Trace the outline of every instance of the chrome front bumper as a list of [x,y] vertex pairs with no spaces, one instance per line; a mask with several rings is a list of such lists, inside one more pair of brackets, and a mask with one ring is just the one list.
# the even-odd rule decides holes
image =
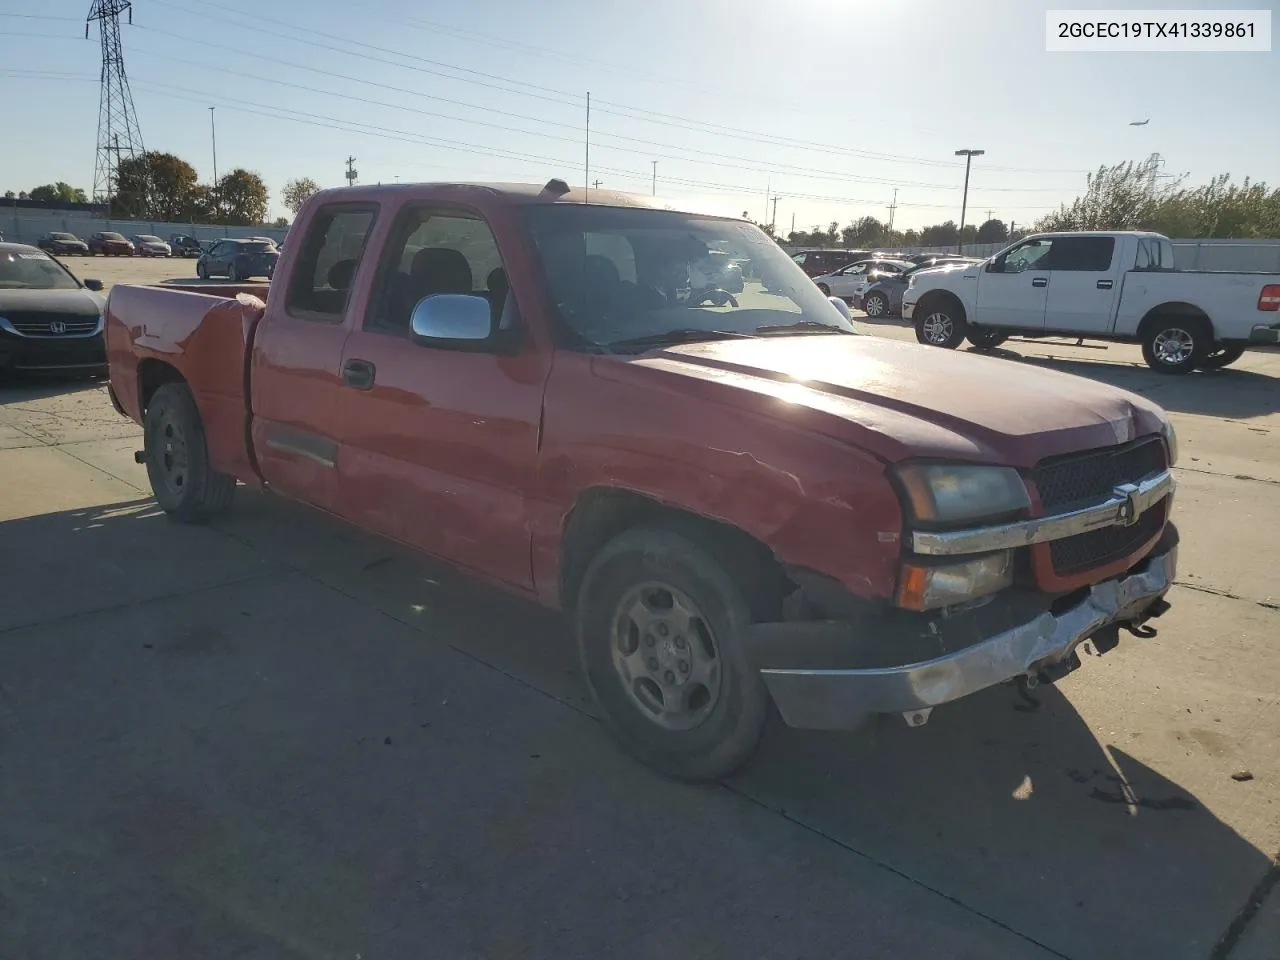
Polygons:
[[871,714],[921,712],[1003,682],[1049,670],[1069,659],[1079,644],[1112,625],[1143,620],[1145,612],[1169,590],[1175,578],[1177,546],[1150,557],[1130,574],[1094,585],[1079,603],[1057,614],[1045,612],[1030,621],[948,655],[924,662],[886,668],[825,670],[761,669],[761,676],[788,726],[834,730],[854,728]]

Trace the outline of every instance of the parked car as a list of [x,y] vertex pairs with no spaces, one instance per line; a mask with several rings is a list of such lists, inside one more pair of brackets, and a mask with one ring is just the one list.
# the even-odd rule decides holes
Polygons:
[[1218,369],[1237,361],[1250,345],[1280,345],[1280,274],[1181,271],[1173,269],[1173,247],[1168,237],[1148,232],[1065,232],[1032,235],[966,270],[919,273],[911,280],[903,298],[903,317],[913,320],[920,343],[953,349],[966,339],[979,350],[993,347],[1011,337],[1064,336],[1140,343],[1147,366],[1162,373],[1181,374],[1197,369]]
[[[312,196],[295,222],[300,238],[267,301],[116,284],[106,312],[111,402],[143,427],[143,461],[158,505],[178,521],[198,521],[230,506],[238,480],[274,491],[421,550],[521,595],[570,612],[585,680],[608,727],[630,753],[668,775],[692,780],[725,776],[754,752],[772,703],[793,727],[851,729],[876,713],[899,714],[918,727],[936,706],[1005,681],[1052,682],[1080,665],[1077,647],[1088,638],[1101,654],[1167,610],[1178,534],[1169,521],[1176,443],[1170,422],[1152,401],[1096,381],[974,354],[956,354],[856,333],[841,311],[752,223],[651,207],[650,199],[552,182],[544,186],[432,185],[339,188]],[[778,278],[777,294],[745,307],[667,299],[657,285],[699,258],[698,247],[749,259]]]
[[208,279],[214,276],[225,276],[234,281],[248,280],[254,277],[272,278],[279,253],[271,241],[240,239],[225,239],[214,242],[199,258],[196,265],[197,275],[202,279]]
[[856,288],[852,297],[852,306],[862,310],[872,319],[900,314],[903,294],[907,288],[910,278],[921,271],[946,267],[964,267],[977,262],[973,259],[952,258],[927,261],[898,273],[884,273],[868,278]]
[[134,244],[118,232],[105,231],[92,234],[88,242],[90,255],[117,256],[132,256],[135,251]]
[[61,232],[53,232],[45,235],[37,241],[37,246],[44,251],[56,255],[89,255],[89,248],[87,244],[71,233]]
[[814,282],[823,294],[847,300],[853,297],[857,286],[870,276],[888,273],[901,273],[912,265],[905,261],[876,259],[865,259],[847,265],[839,270],[814,278]]
[[157,236],[151,235],[136,235],[131,238],[137,255],[147,257],[172,257],[172,249],[170,245]]
[[105,372],[106,364],[102,317],[105,301],[101,295],[102,283],[96,280],[79,281],[66,267],[44,251],[34,246],[0,242],[0,371],[50,371]]
[[960,254],[951,254],[935,252],[927,252],[903,256],[901,259],[907,260],[916,265],[923,265],[932,263],[942,259],[949,259],[960,257]]
[[871,251],[859,250],[845,250],[811,249],[795,253],[792,258],[810,278],[818,277],[835,271],[852,263],[873,257]]
[[188,235],[174,234],[169,239],[169,244],[174,256],[185,258],[198,258],[204,251],[203,245],[196,239]]

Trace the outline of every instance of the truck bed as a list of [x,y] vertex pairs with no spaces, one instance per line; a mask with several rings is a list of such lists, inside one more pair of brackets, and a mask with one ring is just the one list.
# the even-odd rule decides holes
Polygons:
[[266,307],[262,300],[240,291],[231,296],[119,284],[111,289],[106,308],[105,339],[111,374],[111,391],[125,414],[141,425],[147,399],[159,384],[177,379],[186,381],[195,396],[206,424],[211,465],[218,471],[241,477],[257,475],[246,439],[249,414],[248,359],[255,329]]

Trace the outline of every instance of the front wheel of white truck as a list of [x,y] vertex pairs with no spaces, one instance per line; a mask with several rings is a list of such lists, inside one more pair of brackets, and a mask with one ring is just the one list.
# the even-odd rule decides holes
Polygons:
[[158,505],[173,518],[183,522],[201,522],[229,505],[234,493],[236,478],[212,470],[209,464],[206,437],[198,407],[186,382],[168,382],[158,387],[148,403],[144,417],[144,457],[151,486]]
[[741,638],[752,617],[740,587],[713,554],[687,537],[663,529],[641,528],[624,532],[605,545],[587,569],[577,598],[576,625],[580,657],[588,685],[608,727],[628,753],[665,776],[688,781],[714,780],[734,772],[754,753],[768,715],[769,697],[758,671],[748,661]]

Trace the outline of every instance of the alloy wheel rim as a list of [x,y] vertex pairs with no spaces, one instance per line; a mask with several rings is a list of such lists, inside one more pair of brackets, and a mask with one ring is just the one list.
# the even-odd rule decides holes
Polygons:
[[1164,364],[1173,366],[1183,364],[1191,357],[1194,347],[1194,339],[1189,332],[1180,328],[1170,328],[1159,333],[1155,338],[1153,344],[1153,352],[1158,360]]
[[928,341],[935,344],[945,343],[952,337],[954,327],[951,318],[943,313],[936,312],[926,317],[923,326],[925,336]]

